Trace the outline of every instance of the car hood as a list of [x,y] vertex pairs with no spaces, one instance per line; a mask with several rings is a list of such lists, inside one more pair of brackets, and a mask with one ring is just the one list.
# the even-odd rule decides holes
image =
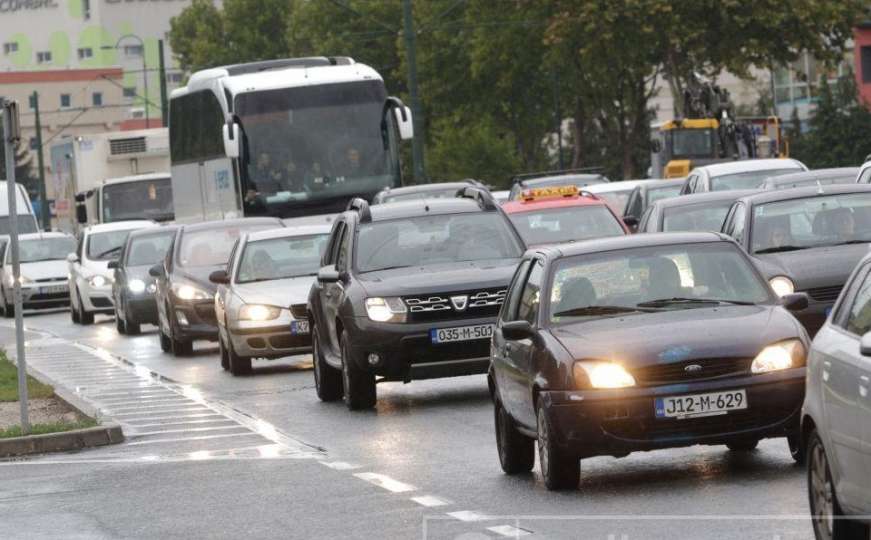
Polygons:
[[52,260],[48,261],[44,261],[21,263],[20,268],[20,274],[32,280],[52,278],[59,278],[66,279],[68,271],[68,265],[65,260]]
[[788,252],[756,255],[754,256],[763,263],[758,266],[768,279],[777,275],[786,275],[794,281],[796,290],[804,290],[810,288],[831,286],[844,284],[855,267],[869,251],[869,244],[846,245],[814,248]]
[[217,291],[217,285],[213,283],[209,280],[209,275],[216,270],[224,269],[225,265],[216,265],[214,266],[184,268],[177,268],[175,271],[176,276],[194,283],[206,291],[213,294]]
[[306,304],[310,289],[315,279],[313,275],[299,277],[232,285],[233,291],[245,304],[262,304],[285,307],[297,304]]
[[361,284],[369,295],[378,296],[401,296],[419,294],[442,293],[454,291],[501,287],[507,287],[517,265],[518,259],[500,259],[483,261],[470,261],[458,263],[448,263],[392,269],[358,274]]
[[619,361],[623,366],[634,367],[707,358],[754,358],[766,345],[803,335],[796,320],[780,306],[720,306],[638,314],[621,317],[609,317],[552,328],[551,333],[567,350],[574,359],[597,359]]

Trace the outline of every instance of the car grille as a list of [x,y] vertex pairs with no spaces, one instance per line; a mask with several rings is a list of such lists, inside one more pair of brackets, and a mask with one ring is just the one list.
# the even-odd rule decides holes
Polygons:
[[39,294],[32,295],[25,301],[29,303],[34,302],[50,302],[54,301],[63,302],[68,302],[70,297],[69,292],[59,292],[61,293]]
[[68,278],[65,276],[59,276],[61,277],[44,278],[33,280],[37,283],[44,283],[62,281],[67,281]]
[[102,297],[92,297],[91,300],[92,305],[96,308],[109,308],[113,307],[112,301],[108,298]]
[[[409,312],[409,321],[414,322],[421,322],[447,320],[462,318],[472,318],[496,316],[505,298],[506,289],[486,289],[475,291],[465,291],[423,296],[403,297],[402,299]],[[455,308],[451,297],[466,296],[466,304],[463,310]]]
[[[709,359],[698,359],[675,363],[657,364],[633,369],[632,374],[636,380],[637,384],[644,386],[653,386],[694,381],[701,381],[732,376],[739,376],[749,372],[752,359],[742,358],[711,358]],[[701,369],[686,368],[690,366],[701,366]]]
[[817,301],[827,302],[836,300],[840,293],[842,286],[836,286],[812,288],[805,291],[811,298]]
[[307,304],[294,304],[290,306],[291,313],[294,319],[299,320],[303,320],[307,319]]

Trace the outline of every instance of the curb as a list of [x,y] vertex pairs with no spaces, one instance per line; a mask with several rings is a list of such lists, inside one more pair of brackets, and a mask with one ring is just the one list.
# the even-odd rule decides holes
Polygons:
[[106,424],[108,425],[57,433],[36,435],[4,439],[0,439],[0,458],[54,452],[68,451],[119,443],[124,441],[124,435],[120,426],[116,424]]

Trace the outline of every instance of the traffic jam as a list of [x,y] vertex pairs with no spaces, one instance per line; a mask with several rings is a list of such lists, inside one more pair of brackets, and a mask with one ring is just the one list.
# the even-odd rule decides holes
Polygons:
[[[367,169],[358,176],[320,164],[300,181],[257,176],[256,159],[236,163],[226,184],[194,185],[208,173],[188,170],[199,157],[183,138],[208,135],[221,145],[221,159],[235,163],[247,152],[274,151],[264,127],[290,99],[257,102],[253,87],[282,70],[297,73],[295,65],[228,67],[222,83],[238,105],[220,133],[200,134],[170,118],[174,219],[163,221],[125,214],[123,219],[80,220],[73,232],[24,232],[17,237],[17,270],[13,271],[9,236],[0,244],[0,312],[14,318],[16,290],[29,328],[39,329],[42,310],[69,309],[68,325],[82,328],[114,321],[119,340],[146,337],[178,363],[214,346],[221,361],[209,368],[239,385],[276,360],[300,355],[312,359],[307,401],[344,402],[352,423],[358,411],[383,410],[378,397],[386,382],[423,386],[427,380],[470,376],[492,399],[491,458],[509,477],[535,472],[546,490],[577,490],[588,459],[698,446],[721,446],[737,456],[751,454],[765,439],[776,439],[782,453],[806,470],[808,518],[818,539],[868,539],[871,508],[871,207],[870,162],[862,167],[813,171],[793,158],[737,159],[694,167],[681,177],[610,181],[599,168],[520,174],[507,180],[507,193],[473,179],[415,185],[395,183],[390,148],[376,161],[346,165]],[[397,98],[385,98],[376,90],[366,89],[354,107],[375,95],[397,134],[383,145],[410,137],[410,113]],[[216,84],[194,74],[187,88],[172,93],[172,114],[180,118],[198,83]],[[352,67],[342,59],[309,65],[307,77]],[[312,129],[321,122],[317,110],[300,110],[292,120]],[[374,83],[368,67],[357,65],[367,85]],[[229,207],[224,189],[237,196]],[[380,126],[368,126],[379,142]]]

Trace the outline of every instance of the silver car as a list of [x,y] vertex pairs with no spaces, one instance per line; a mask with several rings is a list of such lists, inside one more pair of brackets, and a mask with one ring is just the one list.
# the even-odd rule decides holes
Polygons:
[[218,285],[215,301],[215,308],[218,325],[222,367],[235,375],[250,372],[252,358],[270,359],[311,352],[311,340],[306,305],[309,291],[320,267],[321,257],[328,241],[330,225],[314,225],[257,232],[240,237],[233,251],[227,269],[213,272],[209,279]]
[[860,262],[850,277],[829,317],[814,339],[808,359],[806,394],[802,419],[802,433],[807,455],[808,487],[810,506],[816,538],[821,540],[868,539],[871,510],[871,254]]
[[[58,232],[19,234],[20,281],[23,309],[60,307],[69,305],[70,298],[68,285],[66,257],[75,249],[75,240],[71,235]],[[2,240],[3,246],[0,250],[0,295],[3,314],[7,317],[14,316],[13,299],[13,290],[14,280],[12,268],[10,250],[6,249],[8,236]]]

